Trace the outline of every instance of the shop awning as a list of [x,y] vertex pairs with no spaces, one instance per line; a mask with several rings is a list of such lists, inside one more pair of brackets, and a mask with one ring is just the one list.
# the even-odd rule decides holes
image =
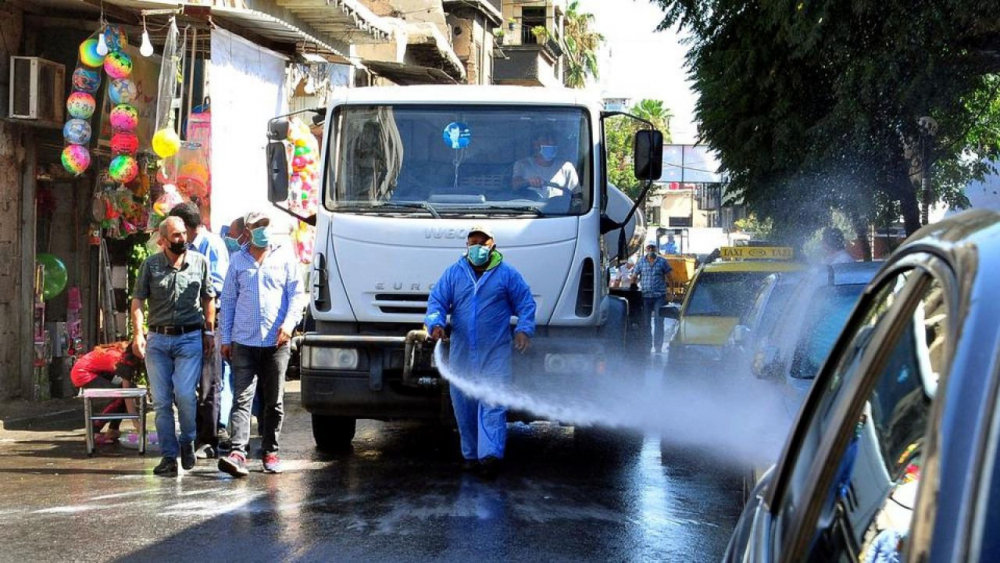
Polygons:
[[362,58],[363,64],[371,70],[399,84],[455,83],[464,81],[466,77],[465,68],[448,41],[434,24],[423,22],[407,22],[396,19],[386,19],[397,26],[395,40],[406,43],[402,61],[385,61],[376,59]]
[[457,81],[442,70],[399,63],[380,61],[365,61],[364,65],[371,71],[378,75],[388,78],[398,85],[445,84],[455,83]]

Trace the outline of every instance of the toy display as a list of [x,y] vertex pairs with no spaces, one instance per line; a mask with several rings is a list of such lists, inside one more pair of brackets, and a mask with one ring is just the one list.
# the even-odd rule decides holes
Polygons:
[[87,145],[91,139],[92,133],[92,128],[88,121],[77,118],[73,118],[66,122],[63,129],[64,140],[68,143],[74,145]]
[[138,112],[133,106],[126,104],[118,104],[110,111],[110,121],[114,132],[134,132],[138,124]]
[[61,156],[61,160],[64,167],[67,171],[77,176],[82,174],[89,167],[91,159],[89,151],[84,145],[70,144],[65,147]]
[[167,127],[156,131],[152,139],[152,147],[154,152],[162,158],[166,159],[176,154],[180,150],[181,141],[179,137],[172,127]]
[[116,155],[125,154],[134,156],[138,150],[139,144],[138,138],[134,133],[126,132],[113,133],[110,143],[112,153]]
[[[291,162],[291,171],[289,179],[289,190],[288,209],[294,213],[304,216],[316,215],[318,206],[318,196],[319,170],[318,161],[319,149],[318,142],[308,127],[302,120],[295,118],[290,123],[288,139],[286,143]],[[296,254],[303,263],[310,263],[312,259],[315,229],[307,224],[301,222],[293,234]]]
[[72,85],[75,90],[85,92],[92,94],[96,93],[100,86],[101,82],[101,76],[100,71],[80,67],[73,72],[72,79]]
[[135,179],[138,174],[138,165],[134,157],[127,154],[121,154],[113,158],[109,166],[109,175],[111,179],[118,183],[125,184],[130,182]]
[[91,68],[99,68],[104,64],[105,57],[99,54],[97,50],[98,42],[95,36],[86,40],[80,45],[79,52],[79,61],[84,65]]
[[46,302],[59,295],[65,288],[67,281],[67,271],[65,266],[61,260],[52,254],[44,253],[40,253],[36,255],[36,263],[42,266],[44,274],[42,289],[42,296]]
[[133,81],[126,78],[113,80],[109,85],[108,92],[109,97],[114,104],[130,104],[134,102],[138,95],[137,87]]
[[123,52],[117,51],[112,51],[106,56],[103,64],[106,74],[112,79],[125,79],[131,74],[132,68],[132,62],[130,57]]
[[69,114],[72,118],[88,120],[91,118],[96,108],[96,102],[94,96],[89,93],[81,91],[75,91],[67,99],[66,105]]

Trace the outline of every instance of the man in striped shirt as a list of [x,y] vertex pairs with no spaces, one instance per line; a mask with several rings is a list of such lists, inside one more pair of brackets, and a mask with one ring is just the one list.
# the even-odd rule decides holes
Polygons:
[[264,472],[281,473],[278,442],[283,418],[283,390],[286,370],[290,355],[290,341],[292,332],[302,316],[307,297],[303,290],[297,260],[290,245],[271,242],[268,217],[264,213],[252,212],[245,217],[245,224],[251,235],[250,244],[233,256],[221,297],[220,333],[223,356],[230,360],[233,372],[235,400],[231,418],[232,453],[218,461],[218,469],[235,477],[247,476],[246,456],[250,433],[250,412],[256,390],[260,388],[262,409],[260,418]]
[[633,272],[632,284],[639,279],[643,300],[643,316],[647,346],[650,342],[649,337],[650,322],[653,323],[652,345],[654,354],[661,354],[664,338],[664,324],[663,319],[659,317],[659,310],[666,302],[666,298],[669,276],[671,269],[667,261],[657,253],[657,247],[655,243],[651,242],[646,245],[646,256],[638,260]]

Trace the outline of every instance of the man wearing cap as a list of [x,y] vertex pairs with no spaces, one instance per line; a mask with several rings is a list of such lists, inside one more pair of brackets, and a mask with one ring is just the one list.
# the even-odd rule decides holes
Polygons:
[[[506,383],[511,377],[512,346],[522,353],[528,349],[535,327],[535,301],[528,286],[518,271],[504,261],[488,227],[475,227],[468,233],[466,254],[446,270],[435,286],[429,298],[425,324],[433,341],[447,339],[445,330],[449,315],[451,324],[449,365],[461,378]],[[506,438],[506,408],[476,400],[453,386],[450,390],[454,412],[458,426],[465,469],[479,469],[484,477],[493,478],[503,457]],[[511,330],[510,318],[517,316],[517,325]]]
[[[646,253],[644,258],[639,259],[633,274],[632,283],[639,279],[643,298],[643,323],[645,327],[645,334],[649,335],[649,325],[653,323],[652,345],[654,354],[661,354],[664,337],[664,324],[658,313],[660,307],[665,304],[669,277],[671,269],[667,261],[657,253],[657,247],[655,242],[649,242],[646,246]],[[649,340],[647,336],[646,343],[649,348]]]
[[[201,376],[203,352],[214,348],[215,294],[207,260],[201,255],[188,249],[185,224],[179,217],[167,217],[159,226],[163,251],[148,257],[139,269],[131,304],[132,326],[136,328],[133,339],[133,351],[138,358],[144,358],[154,402],[156,427],[163,457],[153,474],[168,476],[178,475],[176,457],[180,452],[182,467],[187,471],[195,465],[194,442],[196,435],[197,386]],[[173,403],[177,405],[181,431],[179,439],[174,425]],[[146,326],[144,308],[147,303],[149,312],[149,340],[140,328]]]
[[256,390],[260,388],[262,409],[259,419],[264,473],[278,473],[282,471],[278,443],[283,420],[283,392],[286,368],[290,357],[290,342],[292,331],[302,317],[307,297],[303,290],[297,260],[290,245],[270,241],[270,219],[263,213],[251,212],[245,217],[245,225],[250,234],[250,242],[245,248],[233,255],[220,300],[220,324],[221,352],[232,364],[235,398],[231,419],[231,453],[218,461],[218,469],[235,477],[242,477],[248,474],[246,458],[250,432],[250,412]]

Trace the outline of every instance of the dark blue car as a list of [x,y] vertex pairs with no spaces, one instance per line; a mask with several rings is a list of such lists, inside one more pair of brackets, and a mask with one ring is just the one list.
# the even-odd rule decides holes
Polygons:
[[916,561],[1000,561],[1000,363],[1000,214],[975,210],[920,230],[889,259],[865,290],[809,391],[777,465],[758,483],[732,537],[725,556],[725,561],[850,561],[873,562]]

